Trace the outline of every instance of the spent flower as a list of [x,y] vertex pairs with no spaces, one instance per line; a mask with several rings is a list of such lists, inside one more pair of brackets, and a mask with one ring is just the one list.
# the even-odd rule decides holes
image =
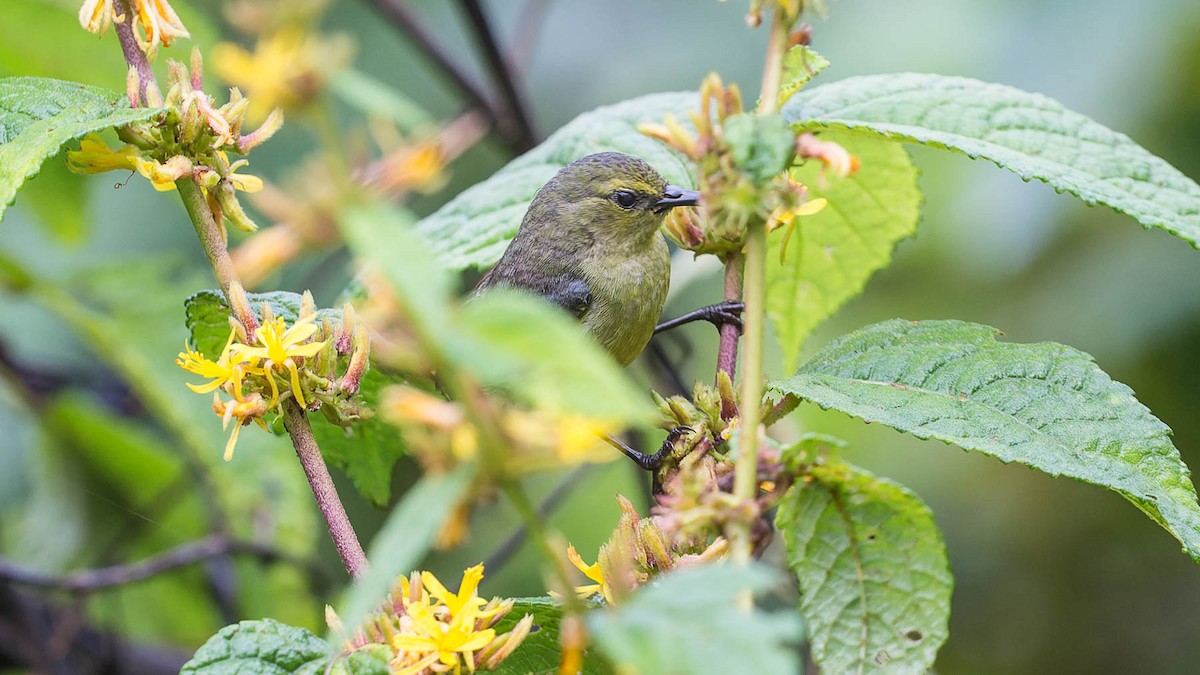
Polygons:
[[169,46],[172,41],[181,37],[190,37],[189,33],[167,0],[85,0],[79,11],[79,20],[82,27],[89,32],[103,35],[114,22],[122,23],[130,19],[125,14],[119,13],[119,9],[129,7],[133,12],[134,37],[149,59],[153,60],[159,46]]

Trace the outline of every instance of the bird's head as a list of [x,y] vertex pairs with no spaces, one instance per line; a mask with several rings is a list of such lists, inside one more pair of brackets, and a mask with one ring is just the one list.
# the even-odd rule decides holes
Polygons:
[[535,196],[526,219],[535,218],[552,225],[561,233],[564,229],[583,228],[595,239],[633,242],[648,240],[656,233],[669,209],[678,206],[695,205],[699,198],[699,192],[670,185],[648,164],[641,159],[617,152],[604,152],[586,156],[564,167]]

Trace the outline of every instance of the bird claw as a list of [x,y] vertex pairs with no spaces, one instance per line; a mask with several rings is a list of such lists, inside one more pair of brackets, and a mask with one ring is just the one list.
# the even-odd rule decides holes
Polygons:
[[679,425],[670,430],[657,452],[648,454],[637,451],[622,443],[618,447],[641,468],[648,471],[656,471],[662,466],[663,462],[674,450],[675,443],[687,433],[693,433],[694,429],[684,425]]

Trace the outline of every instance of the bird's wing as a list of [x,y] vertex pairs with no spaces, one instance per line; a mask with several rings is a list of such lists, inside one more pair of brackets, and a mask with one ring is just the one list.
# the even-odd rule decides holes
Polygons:
[[561,307],[578,319],[582,319],[592,303],[592,295],[590,286],[584,278],[573,273],[566,273],[560,277],[543,292],[544,297],[549,301]]

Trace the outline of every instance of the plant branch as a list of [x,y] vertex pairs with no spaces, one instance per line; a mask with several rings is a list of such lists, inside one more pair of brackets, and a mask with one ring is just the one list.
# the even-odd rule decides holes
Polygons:
[[288,400],[283,404],[285,428],[292,440],[296,452],[338,552],[352,578],[358,580],[366,574],[368,563],[364,552],[346,513],[312,432],[306,413],[294,400]]
[[[483,111],[491,124],[499,130],[503,117],[484,90],[477,85],[466,72],[435,40],[409,7],[401,0],[371,0],[375,7],[389,20],[400,28],[431,61],[450,78],[451,82],[464,94],[473,106]],[[513,149],[518,150],[516,140],[505,133],[501,133],[502,140]]]
[[[186,210],[192,222],[213,272],[225,296],[231,303],[230,286],[236,279],[236,273],[220,227],[216,222],[200,187],[190,178],[182,178],[175,183]],[[253,332],[251,327],[247,332]]]
[[138,104],[147,102],[147,92],[152,90],[158,95],[158,86],[146,55],[137,41],[133,25],[135,17],[127,0],[115,0],[115,7],[117,14],[124,16],[124,20],[115,22],[115,27],[125,60],[129,66],[135,69],[138,79]]
[[87,593],[141,581],[177,568],[232,554],[247,554],[269,561],[283,559],[285,555],[273,547],[255,542],[234,540],[222,535],[211,535],[204,538],[174,547],[156,555],[131,563],[76,571],[61,575],[50,574],[20,566],[7,559],[0,558],[0,579],[18,585],[56,589],[79,593]]
[[511,123],[514,134],[514,144],[517,150],[523,152],[533,147],[535,143],[535,136],[527,103],[517,88],[515,77],[511,65],[501,51],[494,34],[478,0],[461,0],[462,5],[471,23],[477,41],[483,52],[494,80],[498,83],[509,114],[507,121]]
[[[725,324],[720,327],[720,339],[718,355],[717,370],[725,372],[729,376],[730,382],[734,381],[737,361],[739,339],[742,333],[738,326],[731,324]],[[724,301],[741,301],[743,297],[743,269],[745,257],[741,252],[735,252],[730,254],[725,260],[725,269]],[[737,414],[736,410],[722,408],[722,419],[730,419]]]

